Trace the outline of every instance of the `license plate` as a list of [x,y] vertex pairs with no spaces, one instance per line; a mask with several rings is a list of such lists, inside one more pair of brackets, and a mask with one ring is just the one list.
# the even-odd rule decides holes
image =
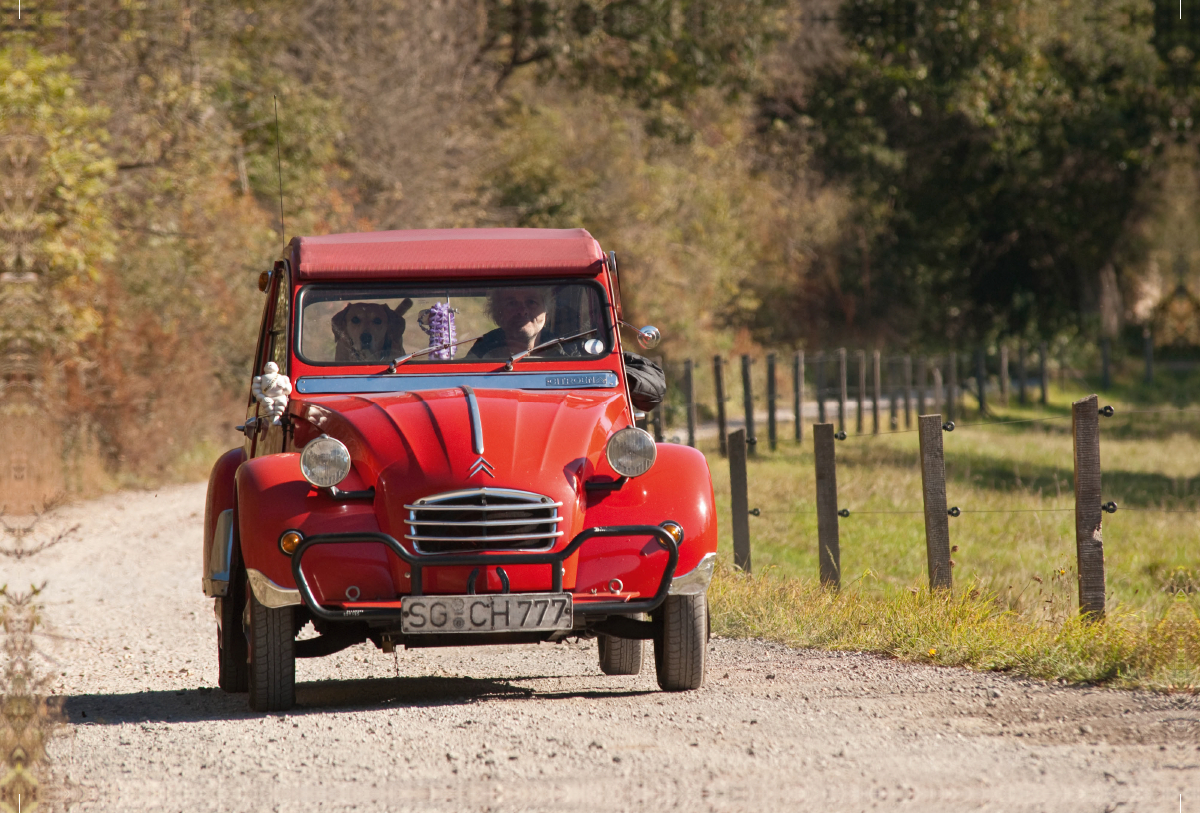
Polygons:
[[402,630],[404,634],[474,632],[570,630],[573,626],[572,598],[570,594],[502,594],[451,596],[425,596],[407,597],[402,600]]

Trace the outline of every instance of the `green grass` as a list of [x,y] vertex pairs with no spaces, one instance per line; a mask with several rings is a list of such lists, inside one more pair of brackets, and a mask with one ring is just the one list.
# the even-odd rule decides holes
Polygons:
[[839,505],[852,513],[840,521],[841,595],[829,596],[816,585],[817,563],[814,473],[810,430],[796,445],[790,424],[781,426],[778,451],[768,451],[765,427],[759,427],[759,455],[749,463],[750,505],[763,513],[750,519],[754,579],[732,573],[728,463],[707,447],[717,498],[724,572],[714,587],[714,628],[729,634],[764,636],[797,645],[871,650],[904,657],[1082,681],[1166,687],[1199,687],[1200,525],[1200,510],[1200,410],[1145,412],[1176,407],[1149,405],[1136,396],[1100,398],[1118,410],[1113,418],[1100,418],[1103,500],[1116,500],[1121,510],[1104,518],[1108,622],[1098,626],[1077,619],[1070,402],[1086,391],[1052,388],[1048,406],[995,408],[994,420],[1054,419],[1036,422],[971,426],[980,420],[972,409],[953,432],[944,434],[948,503],[964,511],[950,522],[955,591],[950,599],[931,597],[923,590],[927,577],[917,432],[858,437],[851,421],[848,440],[836,444]]

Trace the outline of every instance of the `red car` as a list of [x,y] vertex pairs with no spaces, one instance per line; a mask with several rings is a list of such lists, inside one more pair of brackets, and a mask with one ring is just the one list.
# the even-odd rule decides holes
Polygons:
[[[657,680],[666,691],[695,689],[704,683],[708,621],[706,594],[716,559],[717,531],[710,473],[703,455],[686,445],[660,444],[635,424],[634,396],[627,378],[641,358],[622,351],[620,290],[615,258],[584,230],[466,229],[397,231],[295,238],[259,285],[267,294],[242,445],[220,456],[209,479],[204,538],[204,591],[216,601],[220,688],[248,694],[252,709],[285,710],[295,703],[295,658],[326,655],[368,640],[380,648],[533,643],[597,637],[601,670],[608,674],[635,674],[641,668],[643,641],[653,640]],[[657,343],[657,330],[644,328],[634,333],[644,348]],[[309,621],[317,634],[296,640]]]

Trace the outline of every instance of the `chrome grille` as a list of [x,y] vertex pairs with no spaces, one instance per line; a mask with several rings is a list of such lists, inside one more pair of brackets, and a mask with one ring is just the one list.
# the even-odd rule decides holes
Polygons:
[[412,542],[417,553],[469,552],[491,550],[548,550],[563,533],[558,527],[562,519],[557,511],[563,504],[541,495],[508,489],[480,488],[446,493],[421,499],[405,507],[409,512],[408,523],[411,532],[404,537]]

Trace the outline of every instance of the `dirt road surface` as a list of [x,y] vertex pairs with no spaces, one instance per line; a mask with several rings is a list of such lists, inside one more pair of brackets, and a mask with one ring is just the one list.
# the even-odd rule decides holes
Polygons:
[[48,620],[62,639],[54,651],[68,724],[50,749],[58,770],[92,799],[79,809],[110,811],[461,811],[668,810],[1177,811],[1200,811],[1200,702],[1194,697],[1069,688],[960,670],[905,665],[873,656],[799,651],[755,641],[712,640],[708,685],[697,693],[659,693],[650,666],[638,677],[607,677],[598,672],[594,643],[380,653],[369,644],[299,664],[298,707],[287,714],[250,714],[244,695],[226,696],[216,686],[215,626],[210,603],[200,591],[200,540],[205,488],[191,485],[143,493],[124,493],[62,509],[55,523],[80,525],[77,541],[42,552],[0,582],[50,581],[45,594]]

